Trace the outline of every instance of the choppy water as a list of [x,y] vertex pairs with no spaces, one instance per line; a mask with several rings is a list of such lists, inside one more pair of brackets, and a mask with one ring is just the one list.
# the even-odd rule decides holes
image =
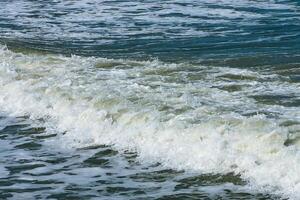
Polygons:
[[25,1],[5,1],[0,1],[0,199],[209,199],[300,199],[300,4],[296,1],[265,0],[261,1],[240,0],[172,1]]

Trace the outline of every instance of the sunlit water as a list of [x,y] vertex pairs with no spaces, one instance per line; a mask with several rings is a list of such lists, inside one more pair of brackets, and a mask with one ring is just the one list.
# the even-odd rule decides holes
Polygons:
[[300,193],[300,4],[296,1],[250,1],[246,0],[198,1],[84,1],[22,1],[0,1],[0,195],[0,199],[201,199],[300,199]]

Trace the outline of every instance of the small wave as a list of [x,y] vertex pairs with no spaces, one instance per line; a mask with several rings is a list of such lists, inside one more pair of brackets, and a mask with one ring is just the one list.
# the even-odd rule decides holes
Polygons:
[[[252,98],[250,94],[259,94],[267,88],[269,92],[295,93],[299,88],[299,83],[281,82],[280,77],[247,70],[193,65],[188,63],[164,63],[157,60],[141,62],[137,61],[75,56],[43,55],[14,53],[2,47],[0,51],[0,108],[12,115],[28,115],[36,119],[43,118],[48,132],[54,131],[63,133],[51,139],[54,144],[68,148],[89,146],[102,144],[114,146],[118,150],[128,150],[137,152],[140,162],[159,162],[168,168],[206,173],[232,173],[239,175],[257,190],[277,194],[294,199],[300,198],[300,174],[300,154],[298,142],[286,144],[291,138],[291,126],[295,134],[299,132],[296,125],[286,126],[279,125],[287,120],[299,121],[299,107],[287,107],[277,104],[264,105]],[[241,86],[240,90],[228,91],[215,86],[228,84],[228,80]],[[244,112],[259,112],[263,110],[269,113],[275,113],[273,117],[262,114],[247,116]]]

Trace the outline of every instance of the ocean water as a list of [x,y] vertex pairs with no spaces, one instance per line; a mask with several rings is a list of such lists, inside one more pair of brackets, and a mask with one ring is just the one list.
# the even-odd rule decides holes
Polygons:
[[1,0],[0,5],[0,199],[158,199],[162,200],[173,199],[288,199],[295,200],[300,199],[300,2],[295,0],[187,0],[159,1],[99,0],[63,1]]

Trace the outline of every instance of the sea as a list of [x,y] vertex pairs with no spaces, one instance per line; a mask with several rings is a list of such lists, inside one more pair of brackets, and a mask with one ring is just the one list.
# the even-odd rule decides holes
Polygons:
[[33,199],[82,200],[227,200],[300,200],[300,1],[296,0],[85,0],[0,0],[0,199],[17,200]]

